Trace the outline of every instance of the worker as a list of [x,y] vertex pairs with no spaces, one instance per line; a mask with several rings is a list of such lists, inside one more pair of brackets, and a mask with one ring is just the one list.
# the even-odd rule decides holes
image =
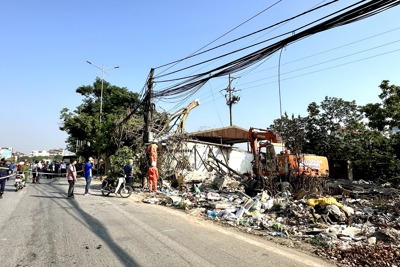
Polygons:
[[28,160],[26,160],[24,165],[21,167],[21,171],[23,175],[23,186],[25,187],[29,178],[30,170],[30,164]]
[[148,156],[149,166],[151,166],[153,162],[156,162],[157,160],[157,153],[158,145],[154,142],[152,142],[148,147],[147,152]]
[[149,192],[153,192],[151,191],[157,192],[157,181],[159,177],[158,169],[155,162],[154,161],[150,167],[149,166],[148,172],[149,188]]

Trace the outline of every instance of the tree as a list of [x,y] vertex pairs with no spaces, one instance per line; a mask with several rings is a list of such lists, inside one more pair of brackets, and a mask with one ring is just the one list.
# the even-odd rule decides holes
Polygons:
[[379,151],[374,156],[380,159],[380,164],[381,168],[385,168],[382,178],[386,178],[397,177],[395,182],[400,183],[398,176],[400,168],[399,158],[400,156],[400,135],[398,130],[400,125],[400,86],[392,85],[389,80],[383,80],[379,86],[381,90],[379,97],[381,99],[381,103],[370,103],[364,106],[360,107],[360,111],[364,113],[368,121],[367,126],[373,131],[379,133],[380,138],[384,138],[385,146],[378,147]]
[[[357,106],[355,101],[346,101],[342,99],[333,97],[326,97],[319,105],[314,102],[310,103],[307,110],[309,115],[303,118],[299,117],[295,118],[293,114],[290,120],[286,114],[280,119],[275,120],[271,128],[279,132],[287,146],[291,148],[295,152],[300,152],[321,155],[328,157],[329,162],[341,162],[351,161],[353,165],[353,176],[357,179],[376,180],[381,179],[385,179],[394,175],[398,169],[396,161],[394,157],[393,142],[380,132],[373,129],[368,128],[363,115],[364,107]],[[378,114],[384,114],[386,111],[381,110]],[[386,121],[385,116],[379,120]],[[400,135],[396,140],[400,140]],[[371,103],[368,107],[372,107]]]
[[303,152],[303,147],[304,149],[306,141],[305,130],[305,119],[299,116],[296,119],[293,114],[290,119],[285,111],[285,115],[278,119],[274,120],[274,122],[269,128],[274,131],[278,133],[281,137],[286,147],[293,151],[295,153],[299,153]]
[[383,103],[371,103],[366,105],[361,108],[361,111],[365,113],[365,115],[368,119],[368,126],[381,132],[389,131],[396,127],[398,128],[400,125],[400,86],[390,85],[388,80],[383,80],[379,86],[382,92],[379,96]]
[[319,106],[314,102],[309,105],[307,109],[309,113],[306,125],[306,137],[308,141],[305,149],[309,152],[327,156],[328,158],[337,160],[342,159],[350,160],[352,152],[357,149],[355,142],[358,138],[357,133],[363,130],[362,117],[355,102],[356,101],[346,101],[342,99],[333,97],[326,97]]
[[[68,133],[67,143],[67,149],[71,151],[76,151],[76,154],[85,158],[95,155],[103,156],[107,158],[125,145],[131,146],[136,143],[137,135],[126,135],[120,136],[121,122],[125,118],[130,111],[135,110],[137,114],[142,114],[142,109],[140,106],[139,94],[131,92],[128,89],[110,85],[108,82],[104,81],[103,86],[103,104],[101,124],[100,124],[101,79],[97,78],[92,86],[82,86],[76,89],[77,93],[83,96],[82,104],[77,107],[73,112],[65,108],[61,110],[61,116],[62,124],[59,129]],[[131,123],[128,119],[128,124],[136,125],[141,124],[142,126],[142,121],[135,120]]]

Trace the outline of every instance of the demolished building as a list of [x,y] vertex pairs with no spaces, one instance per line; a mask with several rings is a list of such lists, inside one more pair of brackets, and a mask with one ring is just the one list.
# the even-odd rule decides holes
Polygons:
[[169,174],[178,176],[184,174],[187,181],[202,181],[218,176],[242,177],[244,173],[251,173],[253,156],[250,152],[235,145],[240,144],[247,147],[248,137],[248,130],[235,126],[231,126],[222,128],[188,134],[184,136],[175,136],[171,137],[164,142],[163,151],[163,166]]

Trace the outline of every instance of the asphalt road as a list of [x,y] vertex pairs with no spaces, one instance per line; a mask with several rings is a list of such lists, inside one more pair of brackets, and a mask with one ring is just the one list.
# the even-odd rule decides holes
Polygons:
[[41,184],[29,184],[21,191],[15,192],[12,179],[7,183],[4,197],[0,201],[0,266],[13,267],[36,266],[197,266],[267,266],[296,267],[311,266],[318,267],[331,265],[315,257],[269,242],[262,238],[239,232],[232,228],[226,228],[201,220],[177,210],[161,206],[147,204],[136,201],[134,197],[124,199],[114,196],[104,197],[95,185],[90,196],[83,196],[84,180],[80,180],[75,190],[75,199],[66,199],[67,184],[66,178],[56,178],[54,179],[43,179]]

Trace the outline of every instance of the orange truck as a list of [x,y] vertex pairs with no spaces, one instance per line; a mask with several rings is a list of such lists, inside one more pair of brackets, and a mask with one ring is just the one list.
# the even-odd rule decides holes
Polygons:
[[308,154],[293,154],[286,148],[281,140],[273,131],[259,128],[249,128],[249,140],[252,153],[254,157],[253,164],[253,171],[256,176],[268,176],[272,175],[279,176],[295,175],[316,176],[320,176],[324,177],[329,176],[329,169],[327,157]]

